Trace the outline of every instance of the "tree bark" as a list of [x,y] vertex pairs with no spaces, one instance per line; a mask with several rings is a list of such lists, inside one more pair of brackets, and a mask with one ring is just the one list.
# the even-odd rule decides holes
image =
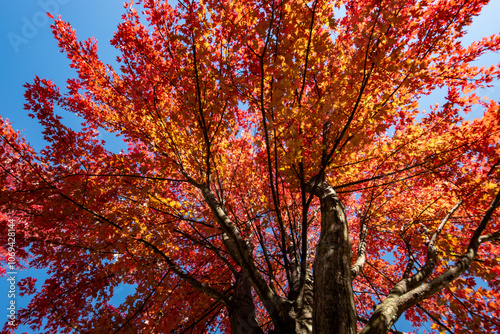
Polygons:
[[347,220],[344,206],[331,186],[324,179],[315,181],[315,185],[310,181],[308,191],[319,197],[321,208],[321,230],[314,263],[314,291],[313,314],[313,334],[356,334],[357,313],[354,302],[351,274],[351,265],[352,251],[348,231]]
[[460,205],[461,201],[452,209],[442,221],[436,232],[433,235],[428,246],[428,258],[423,268],[411,277],[403,279],[396,284],[390,292],[386,299],[381,302],[376,308],[374,313],[359,334],[372,334],[387,333],[403,312],[439,291],[463,274],[470,266],[476,257],[479,246],[483,240],[488,240],[490,235],[481,236],[496,209],[500,204],[500,190],[494,198],[475,231],[471,239],[467,250],[457,262],[440,275],[428,280],[435,266],[437,259],[437,251],[434,244],[443,227]]
[[312,333],[312,318],[313,312],[312,308],[313,302],[313,277],[312,271],[308,268],[306,271],[306,277],[303,287],[300,286],[300,261],[296,250],[291,243],[288,250],[291,255],[290,265],[291,279],[289,283],[290,288],[288,296],[288,299],[293,302],[294,307],[291,316],[296,319],[295,326],[295,332],[298,334],[308,334]]
[[231,330],[231,334],[264,334],[256,319],[255,308],[251,291],[251,285],[246,275],[242,271],[237,275],[234,287],[234,292],[230,300],[229,307],[229,315]]

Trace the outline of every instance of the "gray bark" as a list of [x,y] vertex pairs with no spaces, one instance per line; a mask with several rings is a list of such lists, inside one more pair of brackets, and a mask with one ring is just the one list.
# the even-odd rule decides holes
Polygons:
[[344,207],[334,190],[324,179],[317,179],[315,187],[310,180],[310,187],[308,191],[319,197],[321,208],[321,230],[314,263],[314,291],[313,314],[313,334],[356,334],[357,315],[352,287],[351,266],[352,251],[348,231],[347,220]]
[[[241,269],[250,285],[254,288],[256,293],[259,297],[271,318],[278,333],[282,333],[291,334],[296,333],[295,328],[296,320],[293,313],[293,306],[290,301],[275,294],[265,280],[259,271],[254,261],[252,253],[248,245],[243,239],[235,225],[230,220],[226,214],[225,209],[208,186],[201,186],[200,189],[205,200],[209,206],[220,227],[223,232],[224,243],[233,260],[240,265]],[[250,315],[248,306],[244,306],[241,310],[242,319]],[[244,293],[242,293],[242,297],[247,294],[246,285],[242,283],[240,287]],[[238,315],[234,321],[239,321]],[[240,301],[244,302],[245,298]]]
[[403,279],[394,286],[387,298],[378,305],[374,313],[368,322],[358,334],[370,334],[387,333],[392,325],[396,322],[403,312],[411,307],[416,305],[421,301],[428,298],[449,284],[461,275],[468,269],[475,258],[480,244],[490,239],[491,235],[481,236],[496,209],[500,204],[500,192],[498,192],[488,208],[473,235],[466,251],[456,263],[443,273],[432,279],[428,280],[436,264],[437,258],[437,252],[434,244],[443,227],[457,209],[460,203],[455,206],[442,221],[440,225],[429,242],[428,249],[428,257],[426,263],[423,268],[414,275]]

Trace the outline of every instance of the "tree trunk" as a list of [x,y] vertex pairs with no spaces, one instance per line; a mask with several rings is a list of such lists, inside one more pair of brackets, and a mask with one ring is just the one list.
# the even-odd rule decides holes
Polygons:
[[305,283],[303,287],[300,286],[300,262],[295,248],[291,243],[288,250],[291,255],[290,264],[291,279],[288,297],[289,300],[294,301],[294,308],[292,316],[296,319],[296,323],[295,327],[296,333],[307,334],[312,333],[312,316],[313,312],[312,308],[313,304],[313,276],[312,271],[307,267]]
[[314,263],[314,292],[313,315],[313,334],[356,334],[357,313],[354,302],[351,275],[351,265],[352,251],[349,238],[345,208],[331,186],[325,180],[321,180],[316,186],[309,189],[313,194],[319,197],[321,206],[321,230]]
[[246,275],[242,271],[237,275],[234,287],[234,292],[230,301],[229,314],[231,330],[231,334],[264,334],[256,319],[255,308],[251,291],[251,285]]

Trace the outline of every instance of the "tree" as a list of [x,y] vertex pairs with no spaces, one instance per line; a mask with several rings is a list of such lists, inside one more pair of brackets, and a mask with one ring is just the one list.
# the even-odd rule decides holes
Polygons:
[[[477,68],[472,64],[481,54],[500,50],[500,35],[493,35],[464,48],[459,39],[487,1],[476,0],[268,1],[181,1],[174,7],[163,1],[144,0],[142,15],[129,3],[111,44],[120,51],[119,70],[100,61],[95,40],[79,41],[69,23],[54,19],[53,34],[79,74],[62,93],[51,80],[37,78],[26,86],[26,108],[43,127],[48,146],[38,153],[2,118],[0,161],[2,224],[14,219],[25,228],[17,233],[26,252],[21,254],[30,267],[49,268],[51,276],[37,292],[32,278],[20,283],[21,292],[34,295],[29,307],[19,312],[20,322],[48,332],[109,333],[173,333],[218,331],[237,333],[397,333],[393,325],[403,314],[416,328],[428,322],[439,332],[499,332],[500,220],[496,209],[499,205],[500,107],[496,100],[479,97],[479,90],[500,77],[499,66]],[[122,136],[129,149],[113,154],[99,137],[99,129]],[[425,111],[419,105],[419,98],[439,88],[446,90],[446,101]],[[108,301],[122,284],[133,284],[137,290],[119,306]],[[68,128],[57,114],[62,108],[83,118],[82,129]],[[465,114],[483,109],[483,117],[464,121]]]

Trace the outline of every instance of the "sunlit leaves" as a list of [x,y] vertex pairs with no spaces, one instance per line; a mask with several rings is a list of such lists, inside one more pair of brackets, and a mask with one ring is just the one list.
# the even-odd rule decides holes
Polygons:
[[[311,270],[320,229],[319,200],[306,192],[310,179],[323,173],[346,207],[354,255],[363,242],[362,231],[366,227],[366,265],[353,283],[358,314],[365,321],[398,281],[419,271],[429,258],[429,241],[440,228],[435,244],[437,262],[427,280],[432,280],[454,265],[466,250],[485,211],[498,190],[499,170],[500,109],[495,96],[483,97],[479,92],[500,77],[498,65],[480,68],[471,65],[482,53],[500,50],[498,34],[464,47],[458,39],[486,1],[218,1],[180,1],[175,5],[153,0],[128,5],[111,43],[120,53],[116,68],[100,61],[96,40],[79,41],[71,25],[57,17],[52,29],[62,51],[66,53],[78,75],[61,90],[50,80],[37,78],[26,86],[26,110],[43,125],[47,148],[37,153],[2,119],[0,155],[2,225],[11,215],[26,222],[25,237],[34,267],[49,267],[52,277],[36,293],[32,279],[21,282],[24,293],[35,294],[30,310],[19,313],[23,322],[39,328],[47,318],[47,330],[62,329],[142,332],[201,331],[216,327],[229,333],[227,302],[235,288],[235,274],[245,266],[239,249],[227,239],[230,230],[247,246],[257,274],[277,297],[288,298],[293,282],[291,271]],[[467,274],[433,296],[406,311],[405,316],[417,327],[430,321],[434,330],[498,331],[498,246],[499,216],[495,213],[482,234],[487,236]],[[109,151],[98,135],[102,129],[122,136],[129,148],[117,154]],[[257,318],[266,330],[272,327],[267,301],[259,299],[254,279]],[[82,129],[70,129],[59,115],[60,109],[82,117]],[[418,99],[439,88],[446,93],[445,100],[429,107]],[[228,221],[223,221],[200,191],[208,186]],[[135,289],[119,306],[108,301],[125,284]],[[460,200],[462,204],[444,226],[440,222]]]

